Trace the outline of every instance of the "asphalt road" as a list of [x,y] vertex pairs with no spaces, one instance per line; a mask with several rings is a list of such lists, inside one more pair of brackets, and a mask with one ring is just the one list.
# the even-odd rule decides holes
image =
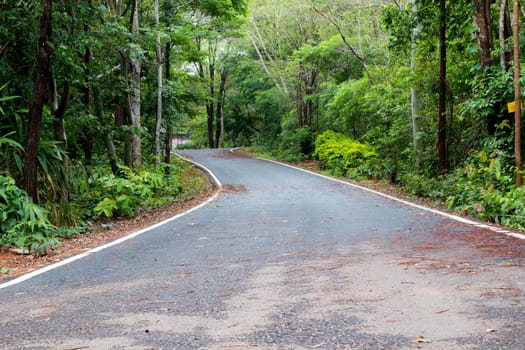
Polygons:
[[224,186],[223,192],[209,204],[178,219],[119,244],[34,277],[22,283],[0,289],[0,349],[376,349],[525,349],[525,241],[462,222],[292,168],[223,151],[185,151],[186,155],[210,169]]

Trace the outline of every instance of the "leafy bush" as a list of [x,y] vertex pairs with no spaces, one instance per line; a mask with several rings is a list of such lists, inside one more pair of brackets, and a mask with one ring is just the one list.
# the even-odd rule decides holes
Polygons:
[[321,167],[330,170],[332,174],[340,176],[351,175],[355,176],[371,168],[377,159],[376,150],[370,145],[361,143],[342,134],[332,131],[327,131],[317,137],[315,144],[315,151],[314,155],[320,162]]
[[14,179],[8,177],[0,176],[0,245],[9,247],[14,246],[33,252],[39,255],[45,253],[48,248],[58,243],[57,236],[61,233],[58,229],[50,223],[43,208],[35,204],[26,192],[16,186]]
[[446,197],[444,186],[441,183],[439,179],[435,178],[430,178],[425,176],[409,173],[403,173],[401,177],[399,184],[403,190],[412,195],[420,197],[425,197],[441,201]]
[[280,141],[278,149],[271,152],[276,158],[286,161],[300,161],[309,158],[313,150],[313,137],[311,129],[307,127],[290,130],[284,130],[280,137]]
[[447,178],[445,183],[448,196],[446,203],[450,209],[477,216],[482,219],[522,229],[525,229],[525,190],[521,188],[516,188],[514,182],[516,169],[513,165],[512,153],[504,150],[508,147],[505,140],[488,140],[481,151],[475,153],[467,160],[466,165]]
[[182,192],[182,188],[174,166],[165,165],[158,169],[143,170],[139,174],[135,174],[129,167],[120,166],[119,175],[118,177],[113,174],[106,175],[96,178],[94,182],[94,188],[91,193],[99,198],[97,203],[93,210],[96,215],[110,217],[117,216],[130,217],[134,215],[137,207],[142,205],[147,206],[153,206],[178,197]]

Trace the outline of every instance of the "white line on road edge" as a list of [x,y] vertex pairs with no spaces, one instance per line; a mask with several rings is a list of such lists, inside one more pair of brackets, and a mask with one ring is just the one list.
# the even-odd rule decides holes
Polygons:
[[[119,244],[136,237],[140,235],[177,219],[201,208],[213,201],[219,196],[220,190],[211,197],[201,204],[175,216],[136,232],[101,246],[89,250],[83,253],[75,255],[64,260],[47,266],[16,278],[4,283],[0,283],[0,289],[2,289],[21,283],[46,272],[50,271],[86,257],[90,255]],[[204,166],[184,157],[177,155],[182,159],[196,165],[208,173],[219,188],[221,188],[222,184],[212,172]]]
[[258,159],[278,164],[317,176],[356,188],[365,191],[375,194],[394,201],[429,212],[469,225],[485,229],[519,239],[525,240],[525,234],[520,233],[484,223],[482,223],[438,210],[421,205],[371,189],[358,185],[321,174],[308,170],[297,167],[292,165],[269,159],[261,158],[258,157]]

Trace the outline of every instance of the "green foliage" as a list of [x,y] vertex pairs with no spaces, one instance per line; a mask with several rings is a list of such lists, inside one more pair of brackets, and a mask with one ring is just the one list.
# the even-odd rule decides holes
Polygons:
[[403,190],[409,194],[419,197],[429,198],[435,200],[442,202],[445,196],[444,188],[439,178],[425,176],[408,172],[406,172],[401,175],[400,180],[398,184]]
[[355,170],[363,170],[373,165],[377,159],[377,154],[374,148],[370,145],[361,143],[342,134],[332,131],[326,131],[318,136],[315,143],[315,151],[314,155],[320,162],[321,167],[330,170],[332,174],[339,176],[343,176],[351,174],[357,175],[361,173]]
[[519,228],[525,228],[525,200],[523,189],[514,187],[515,171],[512,154],[506,150],[508,146],[504,140],[492,139],[484,143],[483,149],[473,154],[467,161],[464,167],[456,170],[445,182],[448,196],[446,203],[448,207],[454,210],[474,215],[482,219]]
[[60,233],[58,229],[50,223],[43,208],[33,203],[30,197],[24,191],[17,187],[14,180],[9,177],[0,176],[0,245],[9,247],[14,246],[39,254],[43,254],[52,246],[58,243],[57,237]]
[[183,191],[175,166],[168,166],[166,165],[158,169],[149,169],[141,171],[140,174],[136,174],[130,169],[124,166],[120,166],[119,177],[113,174],[105,175],[98,177],[93,181],[91,195],[100,198],[92,211],[98,216],[112,217],[114,216],[133,217],[138,206],[154,206],[180,197]]
[[289,130],[284,130],[279,139],[278,147],[274,148],[269,147],[269,153],[274,157],[280,160],[291,162],[300,161],[307,159],[311,156],[313,149],[313,136],[311,128],[301,128]]
[[477,74],[473,79],[468,82],[471,91],[475,92],[471,99],[462,104],[460,112],[460,118],[473,118],[480,123],[483,123],[489,115],[495,113],[500,116],[506,116],[507,102],[514,100],[513,89],[513,73],[511,70],[502,73],[499,68],[495,69],[490,69],[486,72]]

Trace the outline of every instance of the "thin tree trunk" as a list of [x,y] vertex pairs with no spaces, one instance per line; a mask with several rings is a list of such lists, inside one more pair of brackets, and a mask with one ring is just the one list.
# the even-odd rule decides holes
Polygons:
[[[420,89],[417,82],[415,80],[410,90],[411,92],[411,109],[412,119],[413,145],[416,159],[415,164],[416,169],[419,169],[423,150],[423,143],[421,137],[421,132],[422,128],[421,124],[420,107],[420,100],[419,95]],[[417,23],[412,32],[411,53],[410,62],[411,72],[414,76],[416,68],[416,59],[418,46],[418,42],[422,29],[422,23]],[[414,0],[412,0],[412,12],[417,15],[419,10]]]
[[[258,40],[261,45],[262,50],[269,62],[276,66],[277,64],[275,57],[277,56],[274,51],[272,55],[269,51],[259,30],[256,22],[252,16],[252,22],[257,35]],[[277,69],[277,74],[279,77],[280,82],[280,86],[285,96],[289,95],[288,87],[284,76],[285,75],[281,73],[285,70],[281,69]],[[264,66],[264,60],[261,56],[261,60]],[[255,44],[254,42],[254,46],[256,46]]]
[[[157,112],[155,132],[155,138],[154,142],[155,150],[155,167],[159,168],[160,164],[161,154],[161,149],[160,145],[161,141],[162,113],[162,103],[163,81],[163,59],[162,55],[160,33],[158,33],[156,39],[157,68],[157,78],[158,82],[157,89]],[[155,0],[154,9],[155,23],[158,28],[159,25],[159,5],[158,0]]]
[[[141,126],[141,60],[137,53],[135,52],[131,54],[130,62],[132,70],[131,75],[132,89],[132,93],[129,97],[129,99],[131,122],[134,129],[131,136],[132,158],[132,167],[135,172],[139,172],[142,167],[141,142],[140,132]],[[135,0],[134,3],[132,17],[132,34],[137,38],[139,34],[139,17],[138,10],[139,0]]]
[[299,128],[303,127],[303,109],[302,107],[303,103],[302,82],[300,75],[301,75],[301,68],[302,70],[301,66],[299,69],[299,73],[298,82],[296,88],[296,109],[297,127]]
[[506,72],[510,67],[510,63],[512,59],[512,54],[509,49],[507,41],[512,35],[512,30],[509,15],[509,7],[508,0],[500,0],[499,25],[499,33],[500,55],[500,64],[502,71]]
[[258,56],[262,66],[264,70],[269,77],[273,82],[274,84],[282,94],[287,95],[288,93],[287,89],[286,88],[286,84],[281,85],[273,75],[270,71],[260,50],[252,35],[248,34],[252,43],[252,45],[254,48]]
[[[120,128],[124,125],[131,125],[131,108],[129,96],[122,96],[115,116],[115,125]],[[124,148],[123,160],[125,166],[132,168],[133,164],[132,153],[132,131],[126,130],[124,134],[124,140],[123,138]],[[125,91],[129,91],[130,87],[128,82],[129,62],[127,55],[123,52],[119,50],[120,66],[120,76],[125,78],[122,79],[123,83],[122,89]]]
[[[214,116],[213,102],[207,102],[206,104],[207,120],[207,128],[208,144],[210,148],[214,148],[214,143],[215,145],[214,138],[214,120],[213,116]],[[205,80],[205,74],[204,67],[201,61],[197,64],[199,75],[201,79]],[[210,73],[210,77],[212,75],[211,71]]]
[[[488,68],[494,66],[496,62],[493,55],[494,45],[491,22],[490,5],[490,0],[474,0],[474,24],[476,28],[476,32],[478,44],[480,61],[483,73],[485,73]],[[489,135],[493,135],[496,130],[496,125],[498,122],[498,114],[494,108],[491,108],[487,117],[487,131]]]
[[[90,136],[83,135],[83,150],[85,158],[85,165],[92,165],[92,149],[93,141]],[[82,100],[86,110],[90,110],[91,102],[91,91],[88,83],[86,86],[81,87],[80,90],[83,96]],[[85,51],[83,57],[84,59],[85,75],[87,78],[90,74],[90,66],[91,56],[92,56],[90,47],[86,44]],[[89,30],[89,26],[86,21],[83,26],[84,35],[88,36]],[[91,10],[92,6],[92,1],[88,0],[88,4]]]
[[214,110],[215,102],[214,104],[215,96],[215,64],[210,63],[208,67],[209,71],[209,81],[208,85],[210,97],[210,100],[207,105],[208,117],[208,124],[209,142],[211,148],[216,148],[216,141],[214,137],[214,123],[215,115]]
[[518,187],[522,186],[522,173],[521,175],[522,167],[521,142],[521,106],[520,71],[519,37],[519,5],[518,0],[513,0],[513,23],[514,53],[514,82],[515,104],[515,151],[516,173],[516,186]]
[[221,71],[218,97],[217,108],[217,117],[219,125],[218,130],[218,136],[217,138],[219,147],[224,149],[224,108],[226,93],[226,84],[228,75],[228,71],[224,66]]
[[313,116],[315,109],[314,102],[312,98],[315,88],[317,73],[315,69],[313,69],[309,72],[303,72],[303,80],[301,85],[304,85],[304,96],[302,100],[301,100],[303,112],[302,115],[302,127],[311,127],[313,120]]
[[[167,125],[167,129],[165,137],[165,151],[164,160],[166,164],[171,164],[172,135],[173,129],[173,116],[170,114],[168,114],[166,119]],[[168,83],[171,79],[170,66],[170,55],[171,45],[168,41],[166,44],[164,55],[165,54],[164,62],[165,66],[165,78]]]
[[29,103],[29,113],[28,128],[25,146],[23,187],[34,202],[39,203],[37,181],[37,159],[41,133],[42,114],[43,108],[47,95],[47,88],[49,84],[50,64],[50,49],[49,45],[52,31],[52,0],[41,0],[42,12],[40,23],[40,32],[38,50],[38,58],[36,70],[36,79],[32,96]]
[[447,90],[446,81],[447,56],[446,51],[446,35],[447,23],[446,4],[446,0],[440,0],[439,15],[439,29],[440,63],[439,101],[438,114],[439,112],[438,121],[438,145],[439,167],[439,172],[441,176],[448,172],[448,161],[446,133],[446,94]]

